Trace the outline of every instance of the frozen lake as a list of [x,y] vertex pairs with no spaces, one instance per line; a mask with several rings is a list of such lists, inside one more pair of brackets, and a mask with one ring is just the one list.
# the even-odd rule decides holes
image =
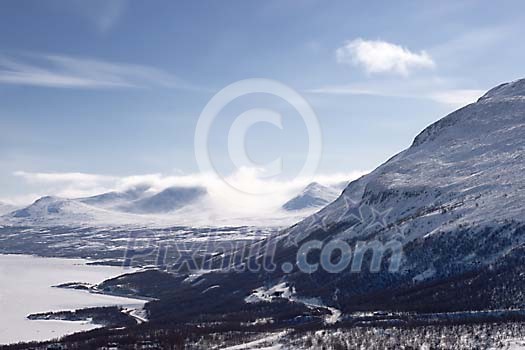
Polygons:
[[119,305],[129,307],[140,308],[145,302],[141,300],[95,294],[84,291],[55,288],[50,286],[68,282],[85,282],[95,284],[112,277],[133,271],[117,267],[95,266],[85,265],[86,261],[79,259],[67,259],[43,258],[24,255],[0,255],[0,344],[7,344],[21,341],[44,340],[52,339],[75,332],[93,329],[98,326],[85,322],[53,321],[43,321],[29,320],[25,317],[29,314],[51,311],[78,309],[88,307]]

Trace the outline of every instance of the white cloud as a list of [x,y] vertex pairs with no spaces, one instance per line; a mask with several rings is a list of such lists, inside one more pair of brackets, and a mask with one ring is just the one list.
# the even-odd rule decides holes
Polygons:
[[351,64],[361,66],[369,73],[394,73],[406,76],[414,69],[435,68],[435,63],[428,53],[424,51],[417,52],[413,52],[406,48],[401,46],[383,41],[375,40],[364,40],[359,38],[354,40],[346,42],[345,45],[336,50],[336,58],[339,63]]
[[8,84],[42,86],[62,88],[122,88],[155,86],[172,87],[181,87],[177,78],[168,72],[149,66],[125,63],[103,61],[89,58],[72,57],[61,55],[26,55],[23,60],[19,57],[15,59],[0,55],[0,83]]

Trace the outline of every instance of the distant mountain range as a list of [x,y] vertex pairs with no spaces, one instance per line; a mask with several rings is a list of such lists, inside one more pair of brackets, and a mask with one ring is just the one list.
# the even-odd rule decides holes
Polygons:
[[202,187],[171,187],[157,193],[151,193],[148,187],[138,187],[122,192],[110,192],[90,197],[72,199],[50,196],[42,197],[27,207],[13,211],[4,215],[4,219],[11,223],[58,225],[64,225],[108,223],[120,224],[140,222],[144,219],[134,214],[168,214],[197,202],[205,197],[208,192]]
[[[122,191],[112,191],[89,197],[77,198],[63,198],[51,196],[42,197],[30,205],[20,209],[6,205],[0,205],[0,215],[3,215],[2,220],[12,225],[28,225],[32,224],[50,226],[99,224],[110,225],[133,224],[137,223],[146,225],[148,221],[161,225],[171,225],[179,223],[178,218],[188,221],[194,216],[194,220],[209,225],[205,220],[206,214],[210,210],[209,215],[216,215],[208,202],[208,192],[206,188],[195,186],[191,187],[177,186],[170,187],[160,191],[154,191],[148,186],[139,186]],[[326,186],[316,183],[311,183],[301,193],[283,205],[281,217],[287,224],[295,222],[335,200],[342,190],[343,185]],[[276,220],[276,225],[283,221]]]

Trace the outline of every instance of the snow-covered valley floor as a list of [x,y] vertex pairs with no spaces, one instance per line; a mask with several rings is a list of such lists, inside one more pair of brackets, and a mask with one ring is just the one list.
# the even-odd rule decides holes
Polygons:
[[85,265],[86,260],[71,259],[44,258],[25,255],[0,255],[0,344],[6,344],[15,342],[52,339],[75,332],[89,330],[99,326],[87,322],[55,321],[48,320],[40,321],[27,319],[28,314],[41,312],[69,310],[91,307],[120,305],[130,308],[141,308],[146,301],[98,294],[92,294],[86,291],[57,288],[51,286],[69,282],[84,282],[92,284],[99,283],[104,280],[133,270],[127,270],[117,267]]

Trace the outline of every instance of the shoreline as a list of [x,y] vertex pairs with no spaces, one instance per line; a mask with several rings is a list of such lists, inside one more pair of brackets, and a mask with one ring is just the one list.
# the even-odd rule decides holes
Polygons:
[[99,291],[95,293],[91,291],[68,288],[55,288],[56,285],[80,280],[90,284],[97,284],[124,274],[139,271],[135,268],[118,268],[113,266],[97,265],[87,265],[91,260],[79,258],[45,257],[33,254],[2,254],[0,256],[0,274],[2,278],[0,282],[0,305],[4,314],[0,324],[0,345],[8,345],[18,342],[47,341],[68,335],[105,326],[98,323],[87,323],[83,321],[61,321],[57,320],[42,322],[28,319],[28,315],[42,313],[80,310],[90,308],[118,306],[129,309],[142,309],[147,302],[144,298],[137,298],[127,295],[112,295]]

